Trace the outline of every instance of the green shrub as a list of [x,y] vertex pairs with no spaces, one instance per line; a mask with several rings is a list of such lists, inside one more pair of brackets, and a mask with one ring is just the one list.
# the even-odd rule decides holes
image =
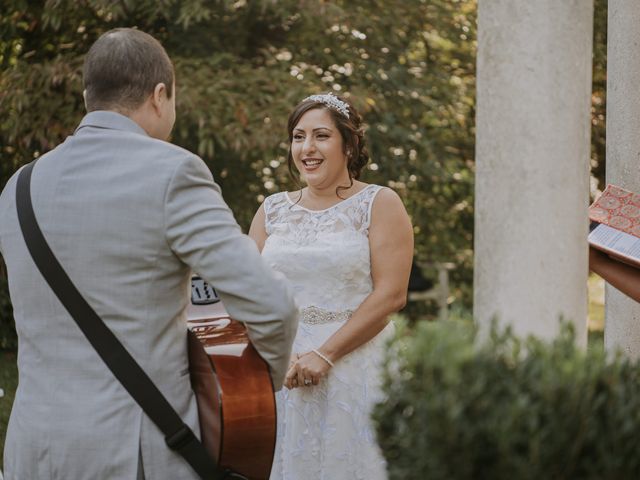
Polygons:
[[401,332],[390,350],[385,383],[388,400],[377,406],[374,415],[380,444],[387,460],[391,479],[628,479],[640,477],[640,366],[619,356],[607,359],[602,349],[583,350],[575,346],[573,330],[566,324],[555,342],[547,343],[531,338],[520,341],[508,331],[494,332],[487,342],[479,342],[472,324],[459,322],[417,324],[410,332]]

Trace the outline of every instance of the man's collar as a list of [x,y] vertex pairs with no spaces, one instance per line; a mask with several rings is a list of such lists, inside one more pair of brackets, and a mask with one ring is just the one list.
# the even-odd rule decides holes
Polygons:
[[80,124],[76,129],[74,133],[75,134],[84,127],[91,127],[118,130],[141,134],[147,136],[149,136],[144,129],[134,121],[128,117],[117,112],[100,110],[88,113],[82,120]]

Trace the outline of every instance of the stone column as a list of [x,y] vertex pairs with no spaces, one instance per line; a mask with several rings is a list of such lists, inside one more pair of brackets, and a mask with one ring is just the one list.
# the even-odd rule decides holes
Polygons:
[[560,315],[574,324],[578,344],[586,345],[587,324],[587,218],[590,145],[590,119],[593,13],[593,2],[589,0],[480,0],[478,15],[475,229],[474,316],[483,331],[495,316],[501,324],[510,324],[518,335],[533,334],[548,340],[558,333]]
[[[608,5],[607,84],[606,155],[607,182],[640,193],[640,2],[636,0],[609,0]],[[631,358],[640,358],[640,305],[622,294],[608,284],[605,291],[605,347],[610,350],[620,348]]]

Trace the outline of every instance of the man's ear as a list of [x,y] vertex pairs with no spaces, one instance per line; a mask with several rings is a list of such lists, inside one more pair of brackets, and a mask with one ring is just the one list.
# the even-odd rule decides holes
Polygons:
[[86,94],[87,92],[85,88],[82,93],[83,97],[84,107],[85,105],[85,110],[88,110],[87,105],[86,98]]
[[151,98],[154,109],[160,116],[162,112],[162,107],[164,103],[168,100],[166,84],[162,83],[158,83],[155,87]]

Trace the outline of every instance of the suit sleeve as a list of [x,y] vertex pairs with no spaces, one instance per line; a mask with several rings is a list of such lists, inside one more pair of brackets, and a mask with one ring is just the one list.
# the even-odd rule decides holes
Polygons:
[[221,195],[219,186],[215,184],[209,170],[200,158],[193,156],[183,161],[176,169],[168,186],[165,203],[165,228],[167,241],[174,253],[194,271],[215,287],[231,317],[244,321],[253,345],[270,366],[274,387],[281,388],[290,356],[291,346],[297,326],[297,313],[292,295],[284,282],[277,280],[272,270],[263,260],[254,242],[242,232]]

